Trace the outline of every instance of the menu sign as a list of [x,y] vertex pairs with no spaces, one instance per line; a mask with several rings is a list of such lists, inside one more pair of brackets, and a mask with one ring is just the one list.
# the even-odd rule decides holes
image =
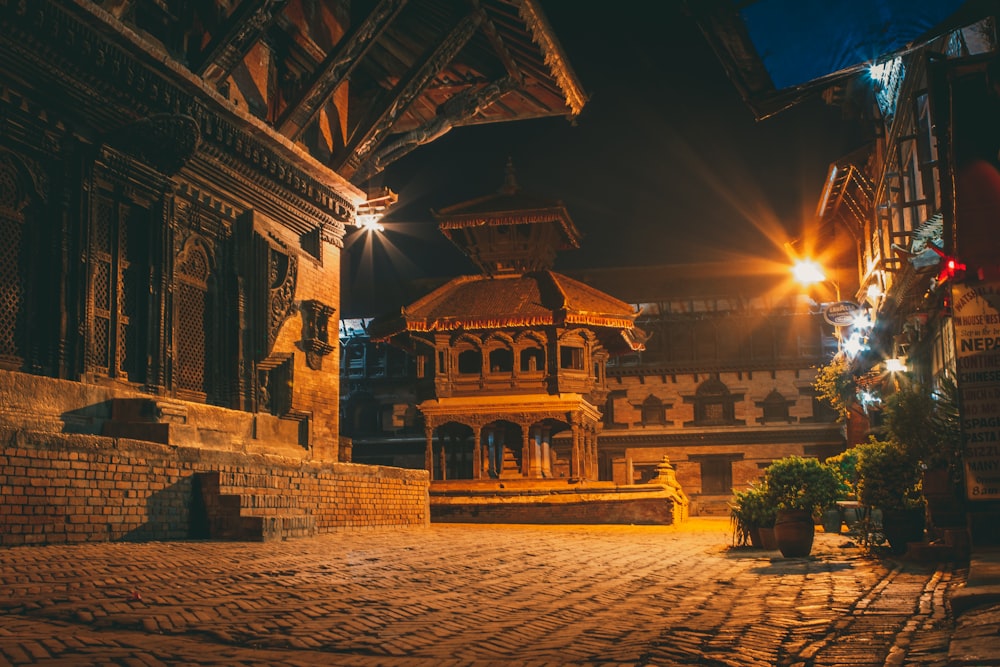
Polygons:
[[963,449],[967,497],[971,500],[987,500],[1000,499],[1000,283],[956,284],[952,287],[953,321],[955,329],[959,392],[961,401]]

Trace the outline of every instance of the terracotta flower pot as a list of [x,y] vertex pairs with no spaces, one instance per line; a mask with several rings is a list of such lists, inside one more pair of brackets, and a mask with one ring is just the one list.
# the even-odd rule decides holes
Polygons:
[[761,548],[765,550],[772,551],[778,550],[778,548],[775,536],[775,532],[773,527],[759,527],[759,532],[761,543]]
[[779,510],[774,529],[777,546],[784,557],[804,557],[810,554],[815,532],[815,527],[810,512],[806,510]]
[[907,551],[909,542],[923,542],[924,534],[925,520],[923,507],[918,509],[888,510],[884,512],[883,525],[883,532],[890,546],[891,552],[895,555],[902,555]]

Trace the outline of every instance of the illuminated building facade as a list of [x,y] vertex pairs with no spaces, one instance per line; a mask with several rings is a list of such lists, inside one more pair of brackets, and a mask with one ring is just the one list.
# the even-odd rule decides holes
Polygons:
[[[734,488],[746,488],[772,460],[791,454],[827,458],[845,449],[844,428],[828,405],[817,399],[812,385],[817,367],[828,361],[837,350],[832,328],[823,321],[820,306],[781,273],[760,274],[760,265],[749,262],[573,271],[573,279],[626,300],[637,311],[636,326],[645,341],[642,350],[624,350],[608,358],[599,394],[592,394],[597,430],[596,479],[622,487],[651,483],[659,474],[658,466],[667,456],[687,497],[692,514],[725,514]],[[355,459],[411,467],[426,466],[425,420],[418,406],[430,396],[417,390],[415,361],[396,348],[370,342],[365,320],[342,324],[345,378],[345,431],[353,435]],[[524,388],[506,379],[497,404],[512,406]],[[450,478],[446,458],[434,458],[435,479]]]
[[816,398],[813,382],[817,367],[827,362],[837,350],[832,327],[824,322],[820,305],[782,273],[761,273],[761,262],[698,264],[587,271],[577,276],[590,284],[613,291],[640,308],[637,324],[649,337],[644,350],[610,360],[600,448],[604,476],[621,484],[642,483],[655,474],[656,463],[665,455],[675,465],[677,478],[692,500],[692,514],[725,514],[734,489],[747,488],[773,460],[789,455],[810,456],[822,460],[845,449],[844,430],[829,406]]
[[[347,228],[374,209],[362,187],[395,159],[459,126],[579,113],[586,100],[545,18],[535,1],[465,3],[448,0],[254,0],[193,2],[41,0],[0,5],[0,221],[5,245],[0,255],[0,427],[3,431],[3,543],[235,534],[228,526],[247,524],[252,538],[281,537],[355,525],[388,525],[426,522],[426,478],[403,479],[345,464],[339,436],[339,362],[335,324],[340,301],[340,257]],[[227,506],[208,491],[241,501],[237,514],[196,519]]]
[[[904,381],[943,395],[954,384],[961,413],[961,440],[947,447],[957,451],[961,495],[974,543],[1000,543],[996,519],[1000,512],[1000,479],[990,472],[1000,467],[995,444],[1000,438],[1000,360],[994,344],[1000,331],[1000,249],[995,214],[1000,208],[998,96],[1000,77],[996,4],[952,0],[944,2],[915,2],[891,10],[895,15],[877,23],[897,28],[876,36],[864,12],[828,15],[799,29],[785,21],[759,22],[741,35],[732,28],[749,25],[754,18],[731,6],[698,13],[700,23],[747,102],[761,118],[815,94],[838,106],[864,130],[869,141],[831,165],[817,208],[816,236],[852,249],[851,264],[857,263],[858,291],[850,296],[874,323],[866,347],[853,358],[853,369],[862,375],[861,389],[868,397],[891,393]],[[819,30],[838,34],[845,40],[826,52],[820,39],[805,50],[799,49]],[[755,19],[784,9],[780,0],[755,3]],[[863,53],[869,59],[838,60],[834,54]],[[865,51],[844,42],[864,37]],[[782,37],[788,49],[768,51]],[[928,477],[923,485],[934,512]],[[946,501],[953,492],[945,488],[941,495]]]

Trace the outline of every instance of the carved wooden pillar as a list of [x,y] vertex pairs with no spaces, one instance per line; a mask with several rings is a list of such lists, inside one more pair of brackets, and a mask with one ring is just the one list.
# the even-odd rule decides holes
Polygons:
[[570,475],[574,478],[578,478],[582,477],[583,471],[582,464],[581,429],[578,416],[574,415],[571,419],[572,447],[571,450]]
[[447,452],[448,448],[447,446],[448,438],[442,438],[439,454],[440,474],[440,480],[447,480]]
[[473,427],[473,479],[481,479],[483,471],[481,434],[482,432],[482,426],[476,423]]
[[429,419],[425,425],[425,436],[426,440],[425,457],[425,468],[429,474],[429,480],[434,481],[433,450],[434,424]]
[[532,442],[530,436],[530,424],[521,423],[522,433],[522,449],[521,472],[525,478],[533,477],[532,471],[537,468],[533,451]]
[[552,470],[551,439],[551,434],[549,429],[542,430],[541,457],[542,466],[541,473],[542,478],[549,478],[553,476]]
[[532,478],[543,478],[544,465],[542,443],[544,436],[544,428],[541,426],[536,427],[534,438],[532,437],[530,428],[528,432],[528,444],[531,454],[530,466],[528,470],[528,476]]
[[597,480],[597,437],[592,426],[587,431],[587,479],[593,480]]

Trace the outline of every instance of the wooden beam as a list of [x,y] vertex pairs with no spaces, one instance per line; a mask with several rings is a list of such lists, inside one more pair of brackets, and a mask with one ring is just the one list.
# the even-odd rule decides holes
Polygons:
[[243,59],[260,37],[277,19],[289,0],[243,0],[224,23],[205,49],[203,59],[191,70],[204,78],[206,82],[216,86],[226,79],[232,71]]
[[402,157],[421,145],[433,141],[457,126],[472,118],[481,110],[491,105],[508,92],[518,87],[518,82],[510,76],[477,88],[470,88],[455,95],[440,105],[434,118],[414,130],[404,133],[364,161],[356,171],[352,180],[356,183],[360,183],[382,171],[390,163]]
[[[498,33],[495,25],[490,19],[484,22],[483,29],[489,42],[504,66],[508,76],[512,78],[519,83],[524,79],[514,59]],[[474,3],[477,8],[481,7],[479,0],[474,0]]]
[[438,73],[448,65],[471,38],[484,19],[483,11],[474,11],[466,16],[437,44],[428,57],[414,65],[389,94],[387,103],[374,105],[371,111],[357,127],[339,160],[335,160],[332,167],[339,172],[343,170],[347,172],[341,174],[349,177],[384,138],[393,125]]
[[317,68],[296,99],[290,101],[276,123],[278,131],[296,141],[319,110],[349,76],[364,55],[393,21],[408,0],[381,0],[368,16],[348,33]]

